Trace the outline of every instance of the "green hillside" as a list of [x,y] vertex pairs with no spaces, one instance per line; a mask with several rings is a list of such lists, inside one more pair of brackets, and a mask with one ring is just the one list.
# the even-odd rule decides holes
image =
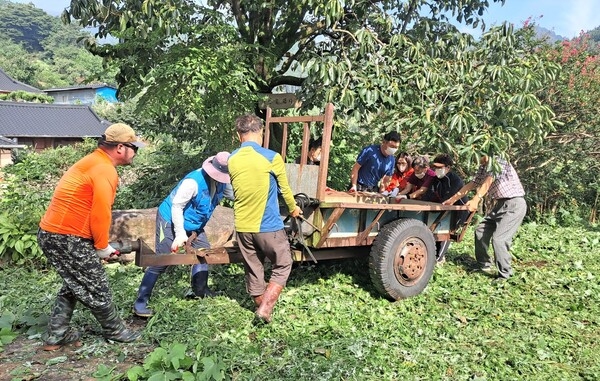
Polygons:
[[114,83],[114,74],[112,70],[106,71],[103,67],[101,58],[92,55],[83,46],[80,39],[91,35],[74,25],[63,25],[59,17],[50,15],[31,4],[14,3],[6,0],[0,0],[0,67],[9,75],[17,80],[42,89],[98,82]]

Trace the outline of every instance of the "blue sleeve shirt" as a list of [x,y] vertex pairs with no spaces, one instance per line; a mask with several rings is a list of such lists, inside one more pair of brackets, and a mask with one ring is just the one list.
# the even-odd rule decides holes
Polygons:
[[395,158],[393,155],[385,156],[381,151],[380,145],[371,145],[364,148],[358,156],[356,162],[361,166],[358,172],[358,178],[357,180],[359,184],[370,187],[375,187],[384,176],[392,176],[394,168]]
[[265,148],[253,142],[243,142],[241,147],[233,152],[228,161],[228,166],[235,197],[234,210],[235,227],[237,232],[255,233],[272,232],[283,229],[283,223],[280,212],[278,196],[280,193],[290,213],[294,210],[296,203],[291,189],[288,182],[283,159],[280,154]]

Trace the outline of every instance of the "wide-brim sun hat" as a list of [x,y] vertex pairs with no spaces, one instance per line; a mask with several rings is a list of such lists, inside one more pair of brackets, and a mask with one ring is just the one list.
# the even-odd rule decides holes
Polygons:
[[215,155],[208,158],[204,161],[202,165],[202,169],[212,178],[217,181],[221,183],[230,183],[231,181],[228,170],[228,159],[231,153],[224,151],[218,153]]

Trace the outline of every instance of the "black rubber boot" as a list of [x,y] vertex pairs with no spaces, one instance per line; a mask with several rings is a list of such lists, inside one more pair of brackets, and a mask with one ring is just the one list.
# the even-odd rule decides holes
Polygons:
[[72,295],[58,295],[48,322],[47,332],[42,335],[44,342],[43,349],[49,351],[56,350],[65,345],[73,344],[74,346],[80,345],[79,340],[81,336],[80,332],[71,328],[69,324],[73,314],[75,306],[77,302],[75,296],[71,294]]
[[214,297],[218,295],[217,293],[212,291],[208,286],[208,281],[209,271],[200,271],[192,276],[191,286],[193,294],[192,298],[193,297],[201,298],[210,297]]
[[127,343],[136,341],[140,338],[141,334],[138,332],[128,329],[125,325],[117,310],[115,305],[112,303],[107,306],[95,309],[91,309],[91,311],[102,327],[104,337],[110,340]]
[[152,273],[147,271],[144,275],[140,284],[138,292],[138,297],[134,303],[133,310],[134,314],[141,317],[150,317],[154,315],[154,311],[148,308],[147,304],[151,296],[152,291],[160,275],[161,274],[156,273]]

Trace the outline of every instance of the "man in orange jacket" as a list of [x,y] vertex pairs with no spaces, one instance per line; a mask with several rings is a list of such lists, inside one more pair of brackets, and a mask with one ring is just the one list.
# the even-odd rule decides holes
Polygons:
[[131,164],[138,148],[145,146],[138,139],[131,127],[125,124],[118,123],[109,126],[98,142],[98,148],[74,164],[60,179],[48,208],[40,223],[38,242],[49,262],[63,279],[63,283],[50,316],[47,331],[43,336],[45,350],[55,350],[64,345],[79,343],[80,333],[69,325],[77,300],[89,309],[103,328],[103,334],[107,339],[123,342],[132,342],[139,338],[140,334],[127,328],[115,307],[105,271],[100,260],[109,257],[117,251],[110,246],[108,241],[112,212],[112,207],[116,193],[118,181],[117,167]]

